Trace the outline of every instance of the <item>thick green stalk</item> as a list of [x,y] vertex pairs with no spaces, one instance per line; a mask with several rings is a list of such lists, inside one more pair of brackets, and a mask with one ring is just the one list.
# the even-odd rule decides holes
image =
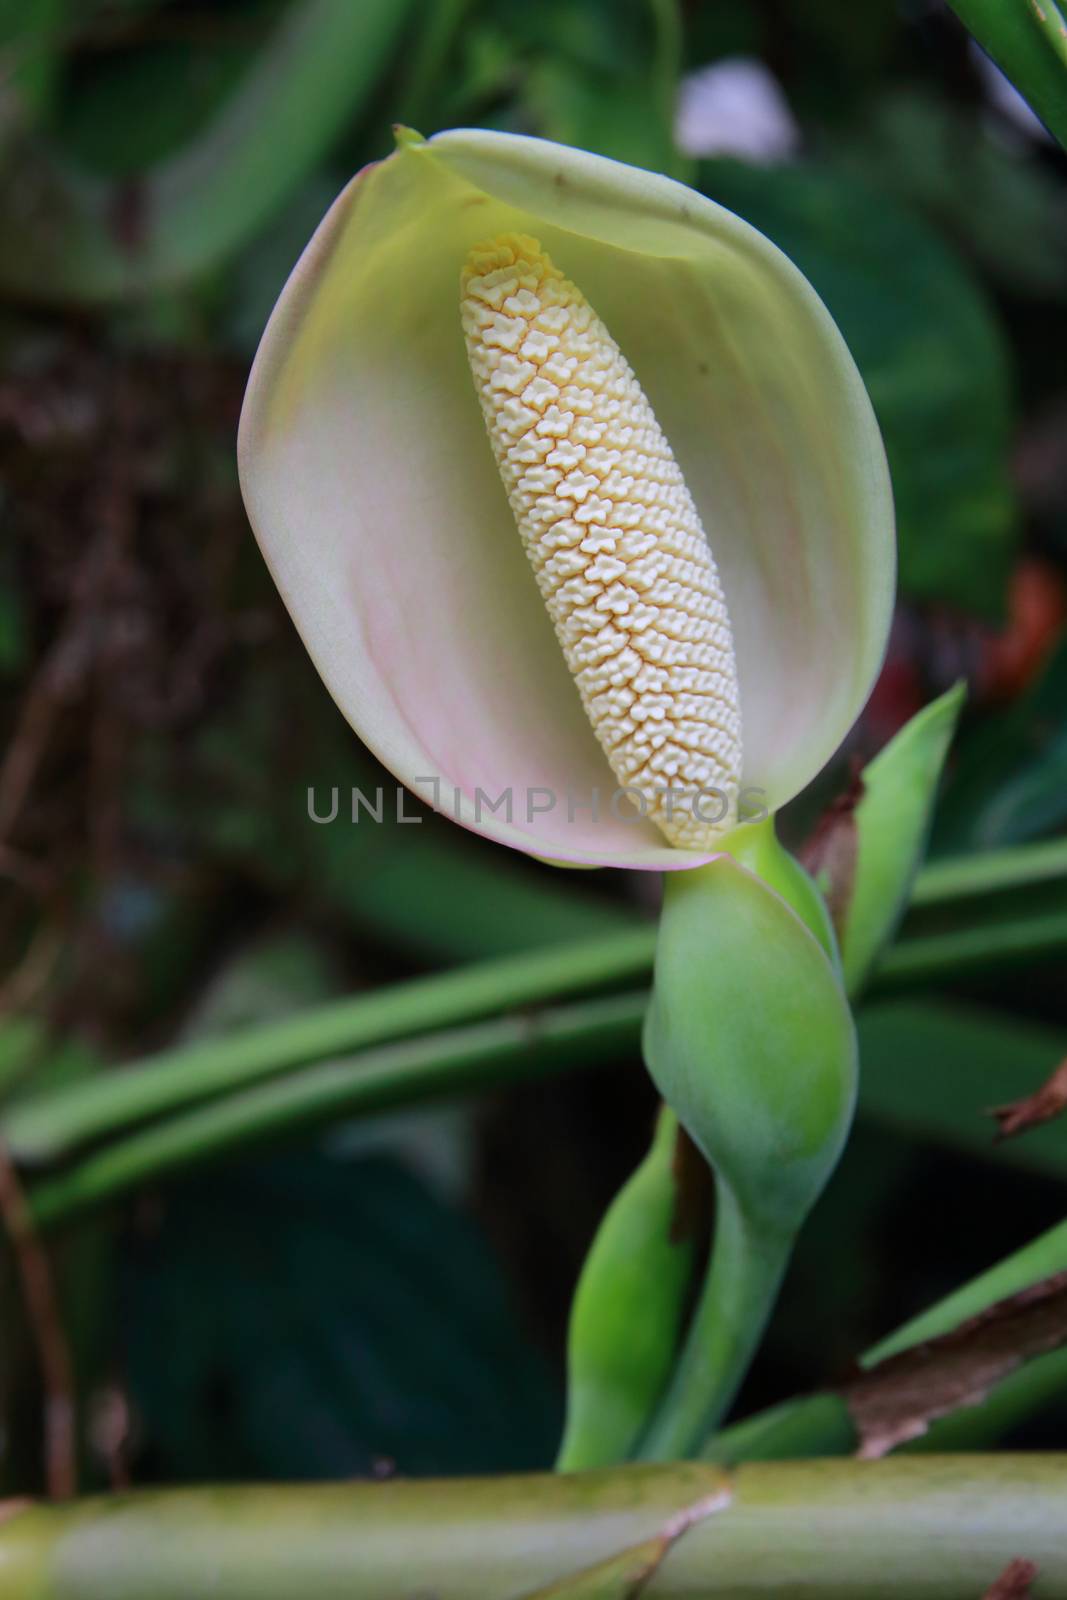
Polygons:
[[406,1600],[430,1594],[440,1600],[516,1600],[660,1536],[667,1555],[642,1592],[651,1600],[714,1600],[718,1597],[834,1595],[834,1600],[955,1600],[984,1592],[1011,1558],[1023,1554],[1039,1566],[1041,1600],[1067,1600],[1067,1539],[1063,1537],[1067,1455],[900,1458],[878,1463],[832,1462],[747,1465],[730,1475],[704,1465],[617,1469],[593,1474],[497,1479],[171,1490],[16,1510],[0,1529],[0,1560],[5,1600],[185,1600],[209,1592],[218,1600]]
[[[636,1454],[640,1460],[667,1461],[692,1453],[694,1427],[709,1429],[730,1406],[757,1349],[795,1242],[792,1233],[771,1236],[766,1229],[756,1229],[744,1216],[727,1184],[717,1181],[715,1232],[711,1262],[683,1351],[655,1420]],[[694,1397],[711,1397],[714,1410],[694,1419]]]

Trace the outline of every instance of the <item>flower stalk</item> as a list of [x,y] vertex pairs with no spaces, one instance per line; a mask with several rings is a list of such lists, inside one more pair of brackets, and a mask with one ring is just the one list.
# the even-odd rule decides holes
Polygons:
[[649,1073],[715,1174],[715,1231],[710,1268],[676,1371],[639,1450],[642,1459],[671,1460],[696,1451],[732,1402],[762,1335],[800,1227],[833,1170],[850,1124],[856,1093],[856,1038],[824,909],[804,873],[778,846],[769,823],[738,833],[755,837],[741,853],[763,861],[766,878],[725,854],[707,867],[671,878],[666,887],[644,1043]]

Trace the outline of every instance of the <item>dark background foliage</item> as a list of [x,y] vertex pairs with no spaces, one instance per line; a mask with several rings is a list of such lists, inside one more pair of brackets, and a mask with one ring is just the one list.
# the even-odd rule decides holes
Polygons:
[[[315,826],[305,814],[308,784],[372,787],[381,777],[316,680],[261,564],[236,491],[234,433],[248,363],[275,295],[317,219],[350,172],[387,152],[396,119],[426,131],[467,122],[542,134],[682,176],[753,221],[792,255],[830,305],[863,371],[887,438],[901,527],[901,600],[889,661],[852,751],[872,752],[923,703],[963,674],[971,697],[934,830],[937,853],[973,851],[1057,834],[1067,822],[1067,272],[1067,172],[1062,155],[1002,97],[953,15],[934,0],[688,0],[359,0],[365,31],[338,88],[297,72],[241,131],[253,155],[222,227],[175,178],[301,9],[255,0],[24,0],[0,21],[0,515],[0,1094],[107,1071],[154,1048],[428,970],[605,930],[652,910],[644,878],[553,873],[425,816],[420,828]],[[65,1328],[74,1349],[83,1483],[506,1469],[549,1462],[558,1430],[568,1295],[599,1214],[646,1144],[654,1105],[638,1060],[622,1060],[442,1108],[346,1125],[149,1186],[53,1236]],[[875,1337],[1062,1215],[1067,1133],[996,1147],[981,1107],[1034,1086],[1067,1050],[1063,960],[872,1003],[862,1019],[874,1086],[844,1163],[806,1233],[743,1406],[836,1380]],[[795,149],[775,162],[679,151],[672,130],[679,78],[741,54],[774,73],[797,124]],[[37,1359],[12,1276],[0,1267],[0,1485],[9,1492],[40,1487],[41,1425]],[[149,272],[160,195],[171,195],[176,271]],[[785,824],[795,840],[846,779],[842,762]],[[97,194],[96,235],[65,231],[68,187]],[[1067,1409],[1030,1426],[1025,1441],[1067,1445]],[[981,1075],[990,1009],[1001,1046]],[[113,257],[140,292],[108,288]]]

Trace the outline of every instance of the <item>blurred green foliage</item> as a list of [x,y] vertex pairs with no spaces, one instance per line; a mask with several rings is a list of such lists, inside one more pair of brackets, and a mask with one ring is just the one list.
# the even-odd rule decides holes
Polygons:
[[[957,854],[1056,835],[1067,822],[1067,684],[1061,613],[1067,565],[1067,170],[1060,152],[995,101],[964,30],[941,8],[730,0],[10,0],[0,8],[0,491],[6,530],[0,549],[0,1006],[0,1097],[32,1096],[215,1027],[227,1031],[432,969],[639,927],[655,906],[652,883],[541,868],[425,815],[417,828],[311,824],[306,792],[391,782],[356,743],[311,672],[249,537],[236,488],[232,439],[247,365],[275,296],[318,219],[351,172],[388,152],[394,120],[433,130],[468,123],[547,135],[688,179],[765,230],[815,282],[861,365],[885,433],[899,507],[903,604],[887,670],[855,743],[867,755],[960,674],[970,681],[969,707],[933,830],[936,851]],[[77,1374],[83,1482],[352,1473],[389,1456],[406,1472],[522,1467],[552,1458],[568,1295],[597,1219],[646,1146],[654,1105],[622,1028],[609,1065],[425,1117],[305,1136],[282,1154],[147,1188],[51,1242]],[[860,1021],[867,1068],[859,1135],[814,1215],[741,1408],[830,1381],[886,1329],[1061,1217],[1064,1123],[994,1151],[984,1106],[1038,1086],[1064,1048],[1063,956],[872,1006]],[[676,146],[673,117],[680,77],[741,54],[768,68],[797,124],[794,155],[772,161]],[[40,1396],[35,1353],[6,1256],[0,1257],[0,1487],[22,1492],[40,1485]],[[905,928],[916,939],[1061,911],[1062,876],[955,903],[917,905]],[[1051,1404],[1021,1439],[1063,1445],[1067,1419]],[[1039,574],[1037,618],[1015,600],[1020,561]],[[846,782],[838,766],[818,793],[825,800]]]
[[1062,645],[1036,683],[1012,705],[989,716],[972,734],[958,762],[944,798],[937,834],[939,845],[956,850],[986,849],[1033,839],[1062,829],[1067,817],[1067,651]]
[[929,227],[878,189],[831,166],[772,168],[721,162],[704,165],[700,186],[711,196],[752,221],[795,261],[825,300],[860,366],[883,430],[897,509],[901,587],[911,597],[950,601],[969,611],[996,616],[1002,607],[1009,569],[1016,547],[1017,513],[1008,471],[1011,410],[1008,351],[992,309],[962,262]]
[[144,1469],[164,1480],[192,1481],[213,1478],[338,1478],[370,1475],[402,1462],[406,1473],[443,1474],[531,1469],[544,1463],[559,1436],[559,1401],[546,1364],[529,1349],[492,1255],[477,1229],[397,1156],[373,1151],[357,1159],[291,1158],[229,1171],[174,1190],[162,1227],[130,1241],[123,1255],[121,1339]]

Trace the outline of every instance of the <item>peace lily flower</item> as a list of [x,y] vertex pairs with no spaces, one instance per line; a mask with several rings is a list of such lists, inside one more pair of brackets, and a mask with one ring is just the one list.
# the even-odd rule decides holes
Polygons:
[[397,778],[461,823],[505,844],[562,862],[666,869],[706,863],[749,808],[775,811],[807,784],[838,747],[865,701],[885,648],[895,571],[891,497],[881,440],[862,381],[832,320],[805,279],[772,244],[738,217],[674,181],[537,139],[476,130],[420,137],[401,131],[395,154],[353,178],[321,224],[278,301],[253,368],[240,427],[242,491],[265,558],[320,673],[353,728]]

